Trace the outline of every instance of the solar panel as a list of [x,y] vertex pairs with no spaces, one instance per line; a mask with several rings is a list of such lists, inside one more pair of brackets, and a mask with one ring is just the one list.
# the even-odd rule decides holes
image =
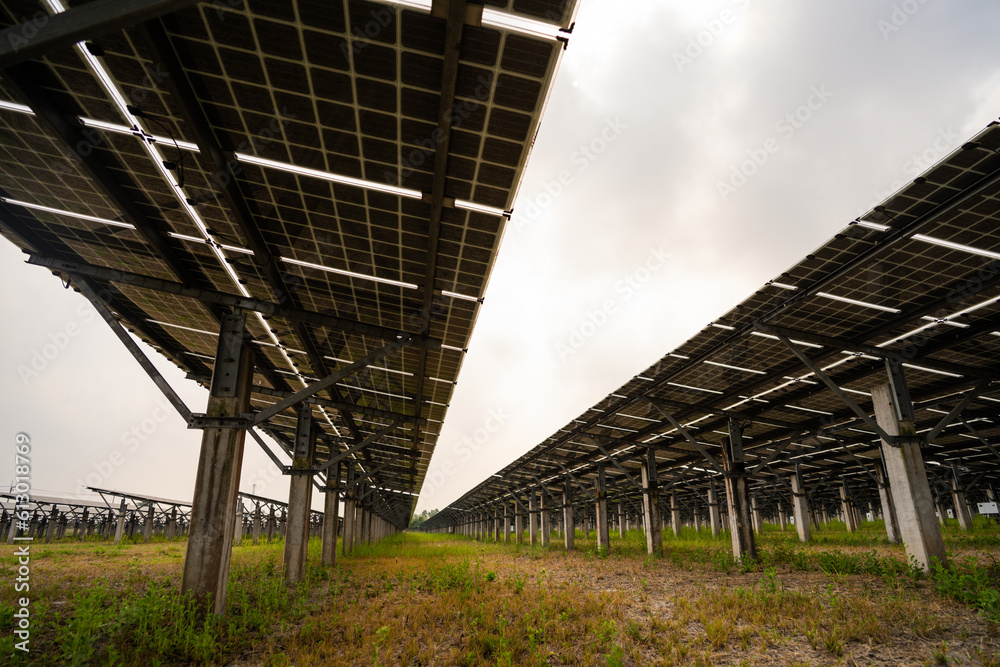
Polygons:
[[[575,1],[513,0],[466,8],[465,23],[447,20],[447,4],[247,0],[196,4],[77,46],[50,49],[40,58],[10,66],[0,86],[0,211],[3,235],[42,262],[117,271],[272,303],[430,339],[345,378],[312,407],[325,432],[318,458],[368,437],[399,417],[408,422],[355,457],[361,471],[380,470],[371,481],[397,517],[408,519],[434,449],[562,50],[558,30],[571,28]],[[252,409],[261,411],[285,395],[384,346],[385,339],[335,327],[305,326],[279,313],[247,318],[256,364]],[[201,299],[91,274],[120,320],[194,378],[207,385],[212,372],[221,310]],[[40,10],[35,1],[3,0],[0,20],[8,27]],[[278,439],[295,427],[292,414],[275,416],[268,428]],[[87,3],[46,1],[45,11],[73,10]]]
[[998,460],[991,443],[1000,433],[996,381],[1000,379],[997,350],[1000,339],[1000,125],[993,123],[914,181],[856,220],[812,253],[507,466],[476,486],[424,525],[431,530],[514,495],[513,480],[531,487],[561,484],[567,470],[591,484],[599,468],[605,468],[609,485],[620,498],[636,497],[639,491],[623,469],[636,478],[647,447],[653,446],[662,487],[702,493],[717,471],[661,411],[669,413],[708,453],[718,457],[732,416],[741,422],[747,466],[757,468],[756,493],[800,465],[814,485],[832,471],[849,476],[863,471],[860,460],[878,456],[879,436],[815,375],[778,336],[785,336],[867,413],[872,414],[870,387],[885,383],[885,355],[901,361],[916,411],[918,433],[929,431],[967,396],[972,395],[962,415],[975,426],[968,428],[960,418],[948,426],[924,449],[930,475],[954,464],[964,473],[996,480]]

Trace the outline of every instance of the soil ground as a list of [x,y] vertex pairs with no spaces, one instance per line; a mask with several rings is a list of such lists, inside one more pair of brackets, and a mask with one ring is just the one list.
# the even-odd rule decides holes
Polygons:
[[[183,540],[112,547],[103,542],[34,544],[31,563],[33,620],[30,657],[13,650],[12,641],[0,646],[0,663],[51,664],[404,665],[1000,665],[1000,626],[973,606],[956,602],[937,582],[906,568],[902,548],[884,543],[873,524],[863,536],[820,531],[814,544],[802,545],[775,529],[760,536],[760,563],[742,565],[732,561],[727,540],[696,533],[665,537],[663,557],[647,557],[640,532],[613,538],[610,554],[600,554],[579,532],[576,552],[550,547],[476,542],[463,537],[406,533],[339,559],[335,568],[319,567],[318,541],[311,542],[306,582],[289,589],[281,579],[281,542],[234,548],[227,613],[221,621],[200,619],[179,600]],[[948,535],[953,561],[978,562],[978,577],[993,577],[984,590],[996,590],[1000,532],[986,524],[972,537]],[[13,607],[3,600],[2,623],[11,628]],[[2,562],[14,564],[5,551]]]

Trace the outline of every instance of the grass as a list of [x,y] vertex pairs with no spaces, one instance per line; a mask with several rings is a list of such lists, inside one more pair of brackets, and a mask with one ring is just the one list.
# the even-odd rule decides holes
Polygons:
[[[373,665],[523,665],[818,664],[859,662],[1000,665],[998,567],[1000,536],[995,526],[978,524],[972,536],[944,528],[953,566],[926,577],[907,563],[901,546],[887,544],[879,524],[867,523],[855,534],[832,522],[816,531],[814,544],[799,544],[792,532],[768,525],[759,537],[758,562],[736,562],[727,537],[686,529],[678,536],[665,532],[663,557],[648,558],[641,532],[613,535],[610,553],[602,553],[578,531],[575,552],[565,553],[555,533],[550,547],[475,542],[464,537],[405,533],[362,548],[330,569],[319,565],[319,541],[312,540],[304,582],[286,588],[281,572],[282,542],[234,548],[225,616],[203,618],[178,592],[184,541],[121,544],[64,541],[32,546],[32,665],[124,664]],[[13,608],[7,600],[0,603],[0,624],[12,628]],[[8,630],[0,640],[0,656],[11,656],[14,639]],[[15,561],[5,553],[0,560],[9,569]],[[9,664],[30,664],[20,654]]]

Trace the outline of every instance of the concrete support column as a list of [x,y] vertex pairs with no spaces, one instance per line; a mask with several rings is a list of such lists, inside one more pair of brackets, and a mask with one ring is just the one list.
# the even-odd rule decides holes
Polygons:
[[626,533],[625,503],[622,501],[618,503],[618,529],[620,538],[624,538]]
[[575,526],[572,503],[572,481],[567,477],[564,482],[563,497],[563,514],[564,536],[564,545],[566,550],[574,550],[575,546]]
[[311,404],[305,402],[298,404],[298,417],[294,445],[287,514],[286,534],[284,548],[285,583],[296,584],[302,579],[306,562],[309,528],[312,486],[312,468],[318,427],[313,422]]
[[[872,393],[877,423],[890,436],[903,436],[895,445],[882,441],[882,452],[901,535],[908,555],[916,560],[925,570],[929,570],[932,559],[937,558],[942,565],[947,565],[947,560],[939,526],[935,520],[933,503],[922,456],[920,444],[912,419],[912,405],[898,405],[909,400],[904,387],[896,387],[896,392],[887,384],[874,387]],[[894,394],[904,397],[896,400]]]
[[662,554],[661,520],[659,506],[659,498],[656,469],[655,450],[648,446],[645,458],[641,465],[641,477],[643,497],[643,521],[648,554]]
[[743,454],[741,434],[737,420],[730,418],[729,423],[730,437],[722,442],[724,468],[727,472],[726,483],[727,500],[729,509],[730,528],[734,558],[739,559],[749,558],[756,561],[757,555],[754,535],[751,521],[745,465]]
[[234,539],[233,543],[235,547],[241,544],[244,532],[244,516],[242,504],[238,502],[236,517],[234,523]]
[[515,507],[515,525],[516,541],[518,544],[522,544],[524,540],[523,532],[524,530],[523,519],[524,513],[524,509],[520,502],[516,502]]
[[700,533],[701,527],[701,522],[700,505],[697,499],[693,501],[693,524],[696,531]]
[[115,531],[114,544],[118,545],[121,541],[124,535],[126,516],[125,506],[127,501],[123,498],[120,503],[119,512]]
[[45,537],[45,542],[51,542],[55,534],[58,521],[59,512],[57,508],[53,506],[47,525]]
[[251,533],[253,545],[258,545],[261,536],[262,526],[262,522],[261,509],[260,505],[255,503],[255,508],[253,514]]
[[761,514],[759,508],[758,499],[755,495],[751,500],[753,524],[753,529],[755,533],[760,534],[762,530],[762,523]]
[[503,531],[504,535],[503,540],[506,544],[510,542],[510,504],[504,501],[503,508]]
[[[181,587],[182,594],[192,594],[201,605],[211,603],[213,613],[220,614],[224,611],[236,509],[246,430],[238,428],[205,428],[203,434],[190,519],[190,524]],[[250,348],[243,343],[245,317],[242,313],[224,316],[217,347],[216,357],[206,415],[212,418],[233,418],[249,412],[253,365]]]
[[500,511],[498,507],[494,507],[493,512],[494,543],[499,543],[501,539],[501,535],[502,525]]
[[898,521],[892,498],[891,490],[886,477],[883,465],[877,462],[875,465],[881,507],[881,511],[884,521],[888,541],[893,544],[898,544],[901,539],[899,531]]
[[938,492],[935,491],[935,505],[938,518],[940,525],[943,526],[947,525],[947,511],[944,505],[943,500]]
[[144,542],[148,542],[151,540],[153,527],[155,509],[154,505],[150,504],[144,524],[143,537]]
[[848,532],[853,532],[857,530],[858,526],[850,499],[849,489],[846,480],[842,480],[840,491],[841,502],[845,525]]
[[[362,499],[361,524],[361,530],[360,537],[363,544],[367,545],[372,542],[371,533],[371,522],[372,514],[369,497]],[[367,488],[367,485],[362,485],[364,495],[370,492]]]
[[786,514],[784,506],[783,501],[779,498],[777,505],[778,518],[781,530],[784,531],[786,530]]
[[717,493],[714,480],[710,480],[710,486],[708,492],[709,520],[712,536],[719,536],[721,529],[721,522],[719,504]]
[[680,536],[682,527],[681,520],[681,511],[677,496],[676,491],[671,491],[670,499],[671,523],[672,531],[675,537]]
[[[89,508],[84,508],[82,513],[80,537],[81,541],[85,537],[90,534],[91,525],[89,518]],[[13,514],[10,519],[13,521]]]
[[966,498],[964,490],[960,484],[960,479],[957,465],[952,463],[952,471],[951,488],[954,508],[956,517],[962,530],[967,531],[972,531],[972,518]]
[[550,547],[551,523],[551,509],[548,498],[548,490],[542,487],[540,498],[540,520],[541,542],[543,547]]
[[799,540],[803,542],[809,542],[811,538],[811,525],[807,503],[806,495],[803,489],[802,483],[800,466],[797,463],[795,472],[791,477],[792,500],[793,516]]
[[528,492],[529,512],[529,538],[531,546],[536,546],[538,543],[538,511],[537,490],[531,490]]
[[596,499],[595,505],[596,519],[597,547],[600,553],[605,554],[610,553],[610,544],[606,484],[606,477],[605,470],[603,467],[598,469],[595,493]]
[[[332,566],[336,564],[336,546],[339,523],[339,493],[342,462],[339,462],[327,471],[327,483],[325,489],[321,560],[323,566]],[[331,449],[331,454],[336,450]]]
[[355,495],[354,466],[350,461],[347,465],[347,472],[344,505],[344,522],[342,546],[342,554],[345,556],[350,553],[354,543],[356,518]]

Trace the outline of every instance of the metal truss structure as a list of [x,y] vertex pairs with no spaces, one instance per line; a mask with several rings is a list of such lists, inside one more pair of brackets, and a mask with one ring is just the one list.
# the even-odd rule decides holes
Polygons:
[[[87,297],[192,428],[205,429],[189,541],[188,553],[183,586],[222,608],[244,435],[249,432],[279,466],[283,464],[256,430],[269,434],[293,460],[289,520],[296,532],[309,524],[310,478],[329,496],[343,494],[372,536],[403,529],[408,523],[454,389],[502,236],[575,13],[575,0],[513,0],[405,2],[282,0],[200,3],[189,0],[3,0],[0,4],[0,233],[28,253],[30,263],[50,270]],[[132,339],[147,343],[212,392],[207,410],[197,414],[184,404]],[[298,555],[285,553],[292,580]]]

